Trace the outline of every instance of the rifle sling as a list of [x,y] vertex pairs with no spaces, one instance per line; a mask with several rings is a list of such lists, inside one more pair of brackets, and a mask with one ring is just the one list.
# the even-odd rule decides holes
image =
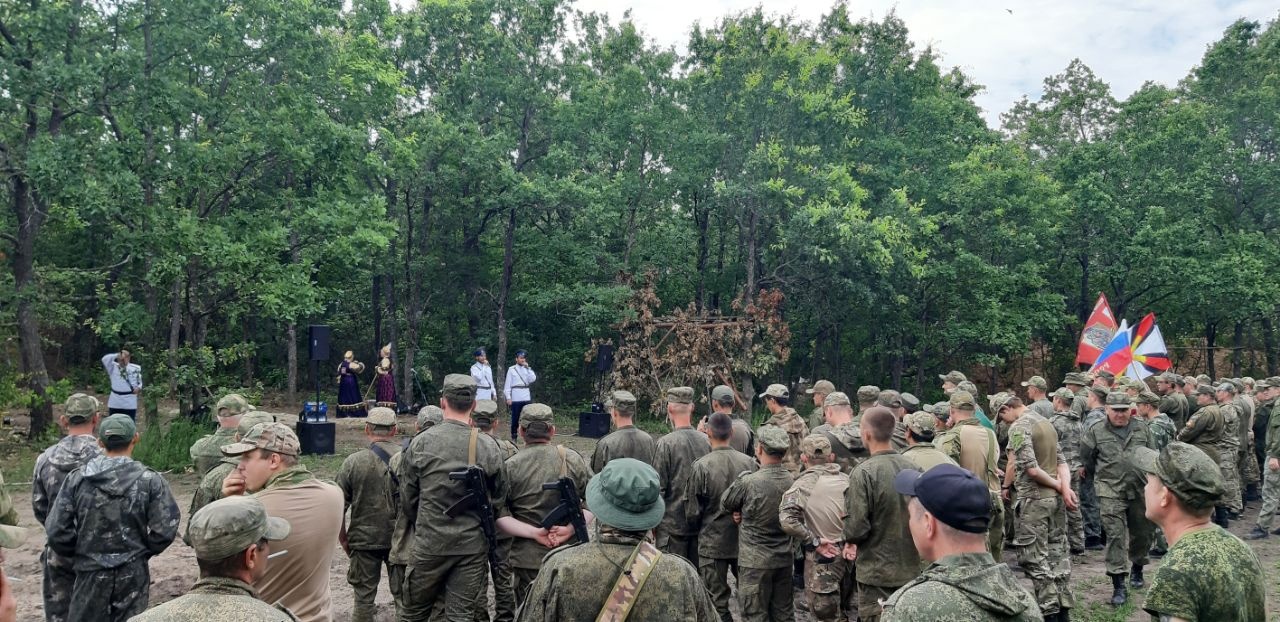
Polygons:
[[626,570],[619,574],[611,591],[603,607],[596,618],[596,622],[625,622],[648,577],[662,555],[649,541],[642,541],[633,551],[626,565]]
[[563,478],[567,476],[567,455],[565,447],[561,445],[557,445],[557,448],[560,459],[560,478]]
[[468,447],[468,465],[475,465],[477,457],[477,448],[479,429],[477,428],[472,428]]

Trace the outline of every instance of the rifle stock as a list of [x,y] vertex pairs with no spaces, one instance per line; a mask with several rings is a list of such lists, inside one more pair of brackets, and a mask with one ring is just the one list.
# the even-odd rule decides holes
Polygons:
[[565,477],[553,482],[547,482],[542,485],[543,490],[557,490],[560,495],[560,501],[555,508],[542,519],[541,527],[546,529],[558,525],[573,525],[575,532],[575,537],[579,543],[587,543],[589,539],[585,518],[581,508],[581,501],[574,483],[572,479]]
[[488,556],[491,567],[496,568],[500,565],[498,557],[497,544],[496,521],[492,505],[489,500],[487,478],[486,473],[478,465],[470,465],[465,470],[449,472],[449,479],[462,481],[467,492],[465,496],[447,508],[443,514],[452,519],[466,512],[472,512],[479,521],[481,529],[487,542]]

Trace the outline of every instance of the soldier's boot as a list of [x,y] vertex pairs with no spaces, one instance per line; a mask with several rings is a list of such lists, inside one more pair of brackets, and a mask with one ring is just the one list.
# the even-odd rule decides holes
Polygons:
[[1225,529],[1229,526],[1229,522],[1226,509],[1222,506],[1215,506],[1213,515],[1212,522]]
[[1256,525],[1251,532],[1244,536],[1245,539],[1251,540],[1264,539],[1270,537],[1268,531]]
[[1113,583],[1113,595],[1109,603],[1114,607],[1119,607],[1123,605],[1127,602],[1127,589],[1125,581],[1126,575],[1122,573],[1118,574],[1110,575]]
[[1059,610],[1057,618],[1057,622],[1070,622],[1070,617],[1069,613],[1070,609],[1064,607]]
[[1261,496],[1258,490],[1258,487],[1256,483],[1250,483],[1246,488],[1244,495],[1244,501],[1248,502],[1251,501],[1257,501],[1261,500]]
[[1093,536],[1086,538],[1085,546],[1086,550],[1102,550],[1104,547],[1100,536]]
[[1134,564],[1131,568],[1130,585],[1135,588],[1140,588],[1144,587],[1143,565]]

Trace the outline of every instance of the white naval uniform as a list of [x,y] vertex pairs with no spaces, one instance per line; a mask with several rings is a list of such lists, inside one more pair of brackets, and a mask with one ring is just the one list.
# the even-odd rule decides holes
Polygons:
[[143,387],[140,364],[129,363],[122,374],[120,366],[114,361],[118,357],[118,353],[112,353],[104,356],[101,361],[110,379],[111,391],[107,404],[108,408],[134,410],[138,409],[138,395],[134,393],[134,389],[139,389]]
[[492,368],[489,364],[483,364],[479,362],[475,362],[471,367],[470,372],[471,377],[475,380],[477,387],[476,399],[481,400],[494,400],[495,390]]
[[518,365],[513,365],[507,369],[503,392],[506,399],[512,402],[532,402],[530,387],[537,379],[536,373],[531,368]]

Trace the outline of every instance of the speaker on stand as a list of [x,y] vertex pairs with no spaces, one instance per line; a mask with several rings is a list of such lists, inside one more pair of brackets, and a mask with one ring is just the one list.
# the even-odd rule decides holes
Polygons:
[[331,327],[324,325],[309,325],[308,330],[308,350],[316,392],[315,401],[306,405],[300,414],[296,429],[303,454],[335,454],[336,424],[327,420],[327,404],[321,401],[321,364],[327,362],[330,357]]
[[601,438],[608,434],[610,423],[609,414],[605,412],[603,400],[604,382],[604,376],[612,368],[614,356],[614,347],[609,344],[600,344],[597,349],[595,368],[597,375],[595,386],[597,401],[593,402],[589,412],[579,412],[579,424],[578,435],[590,438]]

